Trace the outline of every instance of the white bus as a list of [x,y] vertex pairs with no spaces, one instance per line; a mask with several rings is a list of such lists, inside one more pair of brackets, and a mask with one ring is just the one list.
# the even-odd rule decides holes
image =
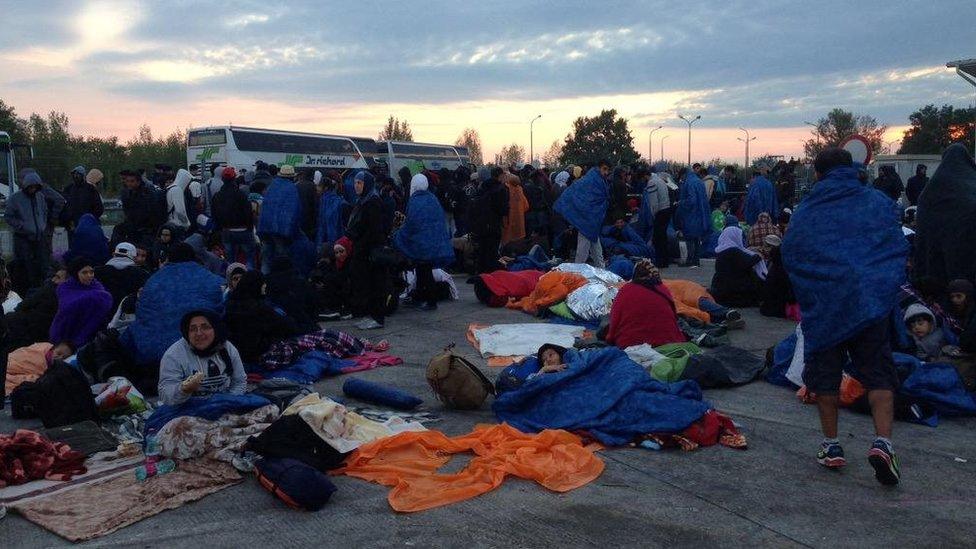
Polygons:
[[190,129],[187,136],[187,166],[191,171],[217,165],[224,165],[252,171],[257,160],[278,165],[289,164],[298,169],[302,168],[346,170],[371,167],[375,161],[377,145],[374,139],[232,126],[215,126]]
[[436,171],[445,168],[453,171],[460,166],[470,164],[469,154],[466,148],[450,145],[394,141],[384,141],[378,143],[377,150],[380,156],[384,157],[389,167],[389,173],[391,177],[396,178],[399,170],[406,166],[416,173],[420,166],[429,170]]

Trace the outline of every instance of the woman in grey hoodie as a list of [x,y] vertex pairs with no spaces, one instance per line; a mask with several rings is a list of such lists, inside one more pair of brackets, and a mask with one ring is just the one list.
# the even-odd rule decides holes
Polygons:
[[167,349],[161,360],[158,393],[164,405],[180,405],[193,396],[208,396],[219,393],[244,394],[246,386],[246,375],[238,350],[226,338],[226,331],[220,317],[212,311],[200,310],[190,312],[183,316],[180,326],[182,337]]

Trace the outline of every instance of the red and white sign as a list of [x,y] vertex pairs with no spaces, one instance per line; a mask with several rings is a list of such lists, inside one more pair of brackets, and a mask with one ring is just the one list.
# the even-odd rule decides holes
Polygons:
[[869,140],[863,136],[855,134],[846,139],[840,146],[851,154],[853,161],[861,164],[865,166],[869,164],[872,158],[872,148]]

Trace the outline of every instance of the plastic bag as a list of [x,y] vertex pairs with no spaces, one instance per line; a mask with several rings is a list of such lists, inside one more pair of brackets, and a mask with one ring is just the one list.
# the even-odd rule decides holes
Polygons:
[[95,401],[100,415],[104,417],[119,415],[125,415],[138,414],[146,411],[149,407],[143,395],[125,377],[110,377],[106,383],[92,385],[92,391],[95,396]]

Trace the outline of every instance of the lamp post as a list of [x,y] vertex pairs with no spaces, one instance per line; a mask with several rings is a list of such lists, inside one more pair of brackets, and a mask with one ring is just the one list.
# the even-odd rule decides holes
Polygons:
[[740,141],[743,141],[745,144],[745,168],[748,168],[750,166],[749,161],[749,151],[750,141],[756,140],[756,137],[750,137],[748,130],[741,127],[737,128],[744,132],[746,136],[745,139],[741,138],[736,138]]
[[649,165],[653,164],[652,145],[652,139],[653,133],[663,128],[660,124],[658,127],[653,129],[649,131],[648,155],[648,159]]
[[677,116],[688,124],[688,166],[691,167],[691,127],[693,123],[701,119],[701,116],[699,115],[694,118],[689,120],[689,119],[682,115]]
[[530,164],[534,165],[534,142],[533,125],[536,120],[543,116],[540,114],[533,118],[530,122]]
[[665,157],[664,156],[664,142],[669,136],[670,135],[666,135],[661,138],[660,149],[661,156],[661,160],[664,161]]

